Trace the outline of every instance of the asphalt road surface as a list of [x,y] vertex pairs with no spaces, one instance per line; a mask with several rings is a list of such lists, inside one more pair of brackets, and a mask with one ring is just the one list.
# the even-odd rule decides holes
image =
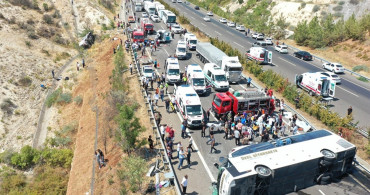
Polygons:
[[[335,98],[331,105],[331,109],[337,112],[342,116],[346,116],[348,107],[352,106],[353,110],[353,114],[355,121],[359,121],[359,126],[370,126],[370,120],[367,119],[370,115],[370,83],[367,83],[357,80],[357,78],[346,73],[338,75],[341,77],[342,83],[336,86]],[[235,48],[237,48],[240,52],[245,53],[256,40],[245,36],[244,32],[240,32],[233,28],[219,22],[219,17],[215,16],[211,17],[211,22],[205,22],[203,19],[206,14],[206,10],[195,10],[193,5],[182,3],[172,3],[168,0],[164,0],[170,5],[178,10],[183,15],[188,18],[191,22],[193,24],[212,37],[218,37],[219,39],[229,43]],[[289,81],[294,82],[295,75],[308,72],[328,71],[322,68],[322,62],[320,60],[306,61],[301,60],[293,56],[293,51],[289,49],[289,54],[281,54],[275,51],[273,47],[267,47],[267,49],[273,52],[273,65],[263,65],[264,70],[271,69],[289,79]]]
[[[200,134],[200,130],[192,130],[188,129],[188,134],[192,136],[194,140],[193,146],[195,150],[191,158],[192,162],[190,168],[185,168],[177,171],[178,159],[172,160],[176,173],[177,177],[180,183],[185,174],[189,175],[188,193],[193,194],[212,194],[211,183],[217,179],[217,170],[213,165],[213,163],[218,162],[219,157],[225,157],[235,146],[234,140],[227,140],[223,139],[223,133],[221,132],[215,134],[217,152],[210,154],[210,145],[205,144],[208,138],[202,138]],[[346,177],[338,183],[333,183],[329,185],[321,186],[313,186],[293,194],[369,194],[370,183],[368,179],[355,175],[361,173],[355,172],[353,175],[359,183],[354,180],[352,176]],[[175,130],[175,142],[177,144],[180,140],[185,148],[188,144],[188,139],[182,139],[180,135],[180,129],[182,118],[180,114],[176,113],[166,113],[163,102],[159,101],[157,110],[163,115],[161,123],[173,126]],[[152,60],[156,59],[160,65],[156,71],[160,73],[164,72],[163,68],[164,62],[168,56],[174,54],[176,45],[180,35],[175,35],[175,39],[169,44],[162,44],[152,55],[148,54],[144,58],[150,57]],[[181,69],[183,72],[186,65],[195,63],[204,66],[195,55],[195,52],[188,52],[188,60],[179,60]],[[200,97],[204,111],[211,107],[212,98],[214,93],[213,89],[212,92],[209,96]],[[245,81],[240,84],[231,85],[232,89],[239,90],[245,88],[246,86]],[[154,23],[154,30],[166,29],[166,26],[162,23]],[[173,86],[170,86],[169,90],[170,94],[173,92]],[[210,121],[216,121],[216,119],[212,116]],[[130,14],[132,15],[133,6],[130,9]],[[177,155],[175,151],[172,156],[177,157]],[[132,27],[136,27],[137,24],[132,24]],[[137,13],[137,16],[141,15],[141,13]],[[187,165],[185,160],[183,165]],[[154,91],[149,91],[153,94],[154,94]],[[176,149],[176,144],[173,148]],[[364,184],[368,185],[363,187]]]

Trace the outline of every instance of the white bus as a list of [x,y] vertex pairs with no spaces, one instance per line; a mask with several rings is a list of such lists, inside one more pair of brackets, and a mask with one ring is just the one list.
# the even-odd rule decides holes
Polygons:
[[214,164],[219,170],[217,181],[217,193],[213,194],[225,195],[240,194],[246,195],[251,194],[285,194],[303,189],[316,184],[324,185],[330,183],[332,179],[338,179],[350,170],[356,153],[356,147],[341,137],[327,130],[316,130],[316,131],[253,145],[241,147],[237,148],[230,153],[228,158],[223,160],[222,165]]
[[173,23],[176,23],[176,16],[173,12],[166,10],[165,9],[162,13],[162,19],[165,25],[166,24],[168,26]]

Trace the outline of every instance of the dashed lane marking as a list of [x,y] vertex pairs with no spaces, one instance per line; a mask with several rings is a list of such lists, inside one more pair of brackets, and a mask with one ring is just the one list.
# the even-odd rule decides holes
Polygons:
[[236,42],[233,43],[235,44],[243,48],[244,48],[242,45]]
[[283,61],[284,61],[293,66],[297,66],[291,62],[288,61],[280,57],[278,58],[281,59]]
[[338,86],[335,86],[353,95],[357,97],[359,97],[359,96],[347,90],[342,87]]

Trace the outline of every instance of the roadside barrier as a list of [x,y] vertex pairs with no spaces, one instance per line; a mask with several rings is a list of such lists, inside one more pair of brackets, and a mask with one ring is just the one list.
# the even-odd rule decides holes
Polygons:
[[[152,128],[154,136],[156,140],[156,145],[158,145],[158,141],[160,143],[161,147],[158,152],[157,154],[161,157],[163,163],[164,169],[165,170],[166,170],[166,166],[171,170],[165,174],[169,173],[169,175],[173,175],[173,178],[169,178],[170,180],[173,179],[175,186],[176,193],[179,195],[181,194],[180,183],[179,185],[178,179],[171,162],[169,158],[168,159],[167,151],[165,145],[164,140],[161,139],[161,135],[160,130],[158,126],[155,121],[154,112],[152,108],[151,102],[149,102],[147,98],[148,94],[147,93],[141,86],[142,81],[141,79],[143,75],[141,74],[140,69],[140,64],[139,59],[135,59],[134,55],[134,51],[132,50],[131,43],[130,46],[129,53],[131,54],[132,62],[133,62],[137,72],[137,78],[139,82],[139,87],[143,96],[143,97],[146,101],[145,103],[147,107],[147,110],[150,115],[150,119],[153,124]],[[158,179],[156,179],[157,181],[156,187],[157,191],[157,194],[159,194],[159,190]]]

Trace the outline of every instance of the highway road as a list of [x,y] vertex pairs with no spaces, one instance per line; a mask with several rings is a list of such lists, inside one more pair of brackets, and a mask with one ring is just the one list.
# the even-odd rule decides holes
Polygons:
[[[213,165],[213,163],[218,162],[219,157],[225,157],[231,149],[235,147],[235,143],[234,140],[224,140],[222,132],[215,134],[217,152],[210,154],[210,146],[205,143],[208,138],[202,138],[200,134],[200,130],[192,130],[188,129],[188,134],[192,136],[194,140],[194,149],[196,150],[192,155],[192,162],[190,168],[185,168],[177,171],[178,159],[171,160],[173,165],[174,165],[177,177],[180,183],[185,174],[189,174],[189,182],[188,193],[193,194],[211,194],[211,183],[217,179],[217,170]],[[313,186],[293,194],[365,194],[369,193],[370,183],[367,178],[362,179],[356,176],[360,183],[356,182],[352,177],[346,177],[340,182],[322,186]],[[162,124],[172,125],[175,130],[175,143],[181,141],[183,146],[187,146],[188,140],[180,138],[180,129],[182,118],[179,114],[173,113],[166,113],[163,102],[159,101],[157,110],[162,113]],[[168,56],[174,54],[176,45],[180,35],[175,35],[175,39],[170,44],[163,44],[151,55],[147,56],[153,60],[155,59],[159,62],[160,66],[156,71],[159,73],[163,73],[163,65]],[[183,60],[179,61],[182,72],[186,65],[195,63],[204,66],[195,55],[195,52],[188,52],[188,60]],[[212,94],[200,98],[204,109],[205,110],[211,107],[212,97],[215,92],[212,89]],[[235,84],[231,86],[234,90],[240,90],[246,87],[245,81],[240,84]],[[162,23],[154,23],[155,29],[166,29],[165,25]],[[171,94],[173,90],[173,86],[170,86],[169,92]],[[216,119],[212,116],[210,121],[216,121]],[[137,27],[137,24],[132,24],[133,27]],[[176,158],[176,152],[172,155]],[[185,161],[183,165],[188,165]],[[153,94],[155,92],[151,91],[149,92]],[[365,183],[367,186],[362,187]],[[132,15],[132,7],[130,12]],[[137,16],[141,15],[139,12]],[[356,173],[361,174],[356,171]]]
[[[370,115],[370,83],[366,83],[358,80],[354,77],[346,73],[339,75],[342,80],[341,84],[337,85],[335,98],[332,103],[332,107],[331,109],[337,112],[342,116],[346,116],[349,105],[353,107],[353,113],[355,121],[359,121],[359,126],[370,126],[370,120],[367,119]],[[172,3],[168,0],[165,0],[169,5],[177,9],[180,13],[186,17],[196,26],[211,37],[216,37],[230,44],[244,54],[249,49],[255,40],[250,37],[246,37],[243,33],[238,31],[234,28],[230,28],[225,24],[223,24],[218,21],[219,17],[215,16],[211,17],[211,22],[205,22],[203,19],[206,14],[206,10],[195,10],[193,5],[182,3]],[[289,54],[280,54],[273,49],[273,47],[267,47],[269,51],[273,51],[273,65],[263,65],[264,70],[271,69],[289,79],[289,81],[294,82],[295,75],[307,72],[328,71],[322,68],[322,62],[316,59],[312,61],[304,61],[294,57],[293,53],[290,49]]]

